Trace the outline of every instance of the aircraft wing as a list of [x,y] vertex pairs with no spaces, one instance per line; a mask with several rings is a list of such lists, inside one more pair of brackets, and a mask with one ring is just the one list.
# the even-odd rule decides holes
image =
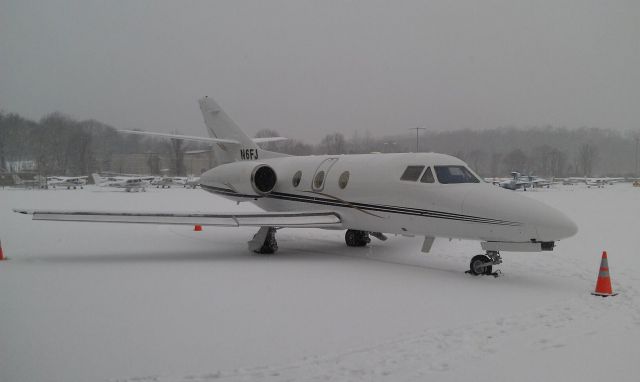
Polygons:
[[336,212],[264,212],[242,213],[183,213],[161,212],[116,212],[94,211],[52,210],[33,210],[13,209],[14,212],[33,216],[33,220],[65,221],[80,222],[127,223],[150,224],[197,225],[232,227],[249,226],[259,227],[263,226],[284,227],[301,227],[314,228],[341,227],[342,220]]
[[213,138],[193,136],[182,135],[161,133],[153,132],[142,131],[128,130],[116,130],[119,132],[129,134],[137,135],[154,136],[184,140],[189,141],[193,141],[211,143],[236,144],[240,144],[240,142],[236,140],[228,139]]

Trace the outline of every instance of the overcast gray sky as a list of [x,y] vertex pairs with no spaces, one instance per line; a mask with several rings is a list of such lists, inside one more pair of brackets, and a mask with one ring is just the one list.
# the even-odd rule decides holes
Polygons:
[[185,134],[205,135],[196,99],[204,95],[213,96],[250,135],[262,128],[272,128],[287,136],[311,140],[339,130],[349,136],[356,130],[379,134],[401,132],[418,125],[434,129],[483,128],[511,125],[595,126],[618,129],[640,128],[640,1],[310,1],[14,1],[0,0],[0,109],[36,119],[53,111],[62,111],[80,119],[94,118],[117,127],[169,132],[175,129]]

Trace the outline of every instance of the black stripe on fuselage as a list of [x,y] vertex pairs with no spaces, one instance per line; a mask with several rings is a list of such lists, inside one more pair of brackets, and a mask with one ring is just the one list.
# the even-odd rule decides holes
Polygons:
[[241,194],[234,190],[204,185],[200,185],[207,191],[225,196],[237,197],[255,199],[265,197],[275,199],[322,205],[351,208],[373,211],[393,213],[405,215],[418,216],[433,218],[488,224],[514,226],[520,226],[522,223],[459,214],[406,207],[370,204],[344,201],[335,198],[335,200],[304,195],[275,192],[262,196]]

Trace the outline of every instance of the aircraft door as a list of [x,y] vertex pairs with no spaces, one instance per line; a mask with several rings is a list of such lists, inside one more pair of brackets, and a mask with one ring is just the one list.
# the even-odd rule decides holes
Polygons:
[[333,165],[337,162],[338,158],[328,158],[322,161],[316,170],[313,177],[311,186],[313,191],[317,191],[318,192],[323,190],[327,177],[329,171]]

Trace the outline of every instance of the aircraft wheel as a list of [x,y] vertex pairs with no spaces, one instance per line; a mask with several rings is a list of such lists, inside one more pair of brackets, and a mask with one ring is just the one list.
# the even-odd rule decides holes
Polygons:
[[469,273],[473,275],[492,275],[492,265],[485,265],[486,263],[490,263],[493,261],[486,255],[475,255],[471,260]]
[[345,234],[345,241],[347,246],[354,247],[362,247],[367,245],[370,241],[368,232],[348,229]]

